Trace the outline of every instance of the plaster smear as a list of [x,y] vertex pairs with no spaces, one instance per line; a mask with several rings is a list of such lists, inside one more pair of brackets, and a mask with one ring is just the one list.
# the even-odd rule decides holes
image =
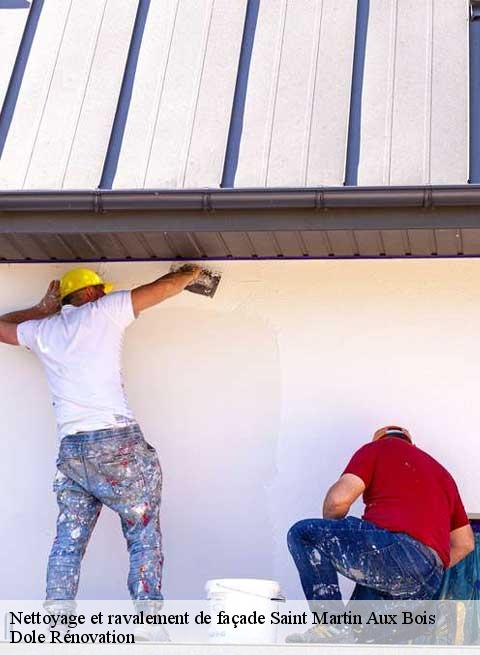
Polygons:
[[[395,421],[408,427],[419,445],[445,464],[456,478],[469,512],[479,512],[477,479],[480,462],[476,425],[480,424],[479,384],[480,260],[465,260],[215,262],[213,267],[223,271],[223,280],[213,300],[185,293],[145,313],[126,333],[125,376],[128,395],[147,439],[158,448],[165,476],[162,516],[165,544],[165,593],[171,598],[202,598],[205,580],[218,577],[277,578],[290,598],[301,598],[301,588],[286,546],[287,529],[298,519],[320,515],[323,495],[343,469],[353,451],[369,439],[375,427]],[[1,345],[0,399],[5,437],[0,446],[1,509],[5,528],[0,576],[2,597],[42,597],[45,567],[56,518],[55,498],[50,492],[57,444],[45,380],[33,355]],[[116,516],[104,510],[87,553],[80,586],[82,598],[126,598],[127,558]],[[37,301],[50,280],[73,266],[30,265],[0,266],[3,311]],[[170,264],[119,263],[100,266],[100,271],[120,287],[129,288],[167,272]],[[14,571],[25,570],[21,579]]]

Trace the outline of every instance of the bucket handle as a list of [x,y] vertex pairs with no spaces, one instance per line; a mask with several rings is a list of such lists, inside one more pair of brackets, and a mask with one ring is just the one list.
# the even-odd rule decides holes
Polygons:
[[219,587],[229,591],[233,591],[239,593],[243,593],[243,594],[257,597],[277,602],[286,602],[286,597],[282,595],[277,596],[272,598],[270,597],[259,594],[238,589],[217,583],[215,584]]

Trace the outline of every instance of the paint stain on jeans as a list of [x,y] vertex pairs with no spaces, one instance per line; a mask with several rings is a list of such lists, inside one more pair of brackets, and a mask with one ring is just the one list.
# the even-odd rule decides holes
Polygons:
[[57,523],[57,532],[50,554],[47,573],[47,599],[74,599],[77,593],[80,574],[81,561],[103,505],[108,506],[120,516],[123,531],[130,557],[130,569],[128,579],[128,586],[131,598],[137,600],[162,600],[161,587],[163,563],[162,540],[159,515],[162,487],[162,472],[155,449],[145,441],[137,424],[125,427],[67,436],[62,440],[57,464],[58,470],[54,480],[54,487],[59,508]]

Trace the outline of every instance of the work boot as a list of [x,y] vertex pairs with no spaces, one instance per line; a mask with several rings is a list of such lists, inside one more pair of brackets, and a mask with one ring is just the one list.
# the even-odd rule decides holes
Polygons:
[[285,638],[286,643],[302,643],[306,644],[311,643],[354,643],[354,638],[350,626],[345,626],[325,625],[321,624],[313,627],[302,633],[294,633],[289,635]]

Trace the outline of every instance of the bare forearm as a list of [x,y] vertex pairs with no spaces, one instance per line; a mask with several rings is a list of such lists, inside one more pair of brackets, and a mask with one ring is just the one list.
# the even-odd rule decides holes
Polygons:
[[159,300],[174,296],[184,290],[186,286],[192,282],[195,277],[194,273],[190,271],[177,271],[179,272],[169,273],[159,278],[153,282],[142,287],[141,288],[148,290],[154,297],[158,297]]
[[169,273],[148,284],[135,288],[132,292],[132,298],[134,309],[136,316],[140,312],[178,294],[183,290],[198,277],[199,271],[198,267],[191,270],[181,270]]
[[8,313],[0,317],[1,322],[17,325],[23,322],[31,320],[41,320],[57,312],[60,308],[59,280],[52,280],[43,298],[35,305],[29,308]]
[[8,313],[0,317],[0,321],[7,323],[14,324],[18,325],[19,324],[26,321],[46,318],[48,315],[44,309],[39,305],[32,306],[33,307]]
[[151,284],[154,285],[162,286],[170,295],[176,295],[185,289],[197,276],[196,271],[182,271],[173,272],[166,274]]

